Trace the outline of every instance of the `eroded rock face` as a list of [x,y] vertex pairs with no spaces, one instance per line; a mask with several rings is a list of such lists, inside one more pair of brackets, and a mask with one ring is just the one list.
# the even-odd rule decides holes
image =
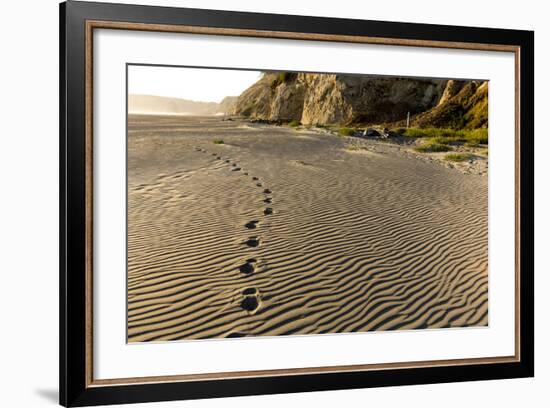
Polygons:
[[353,106],[348,99],[354,91],[350,92],[349,85],[342,81],[337,79],[337,75],[317,74],[300,74],[301,79],[307,87],[307,93],[304,99],[304,105],[300,122],[304,124],[319,124],[342,123],[348,122],[353,116]]
[[301,121],[303,112],[304,100],[306,93],[306,87],[300,80],[296,80],[290,83],[283,83],[277,86],[272,97],[270,107],[270,113],[268,119],[273,120],[294,120]]
[[402,120],[409,112],[413,115],[427,110],[437,105],[444,92],[447,81],[400,78],[388,78],[330,74],[290,73],[267,73],[257,82],[240,95],[236,103],[234,113],[258,119],[274,120],[297,120],[304,124],[384,123]]
[[276,91],[279,84],[277,82],[277,74],[264,74],[260,80],[259,80],[247,89],[238,97],[234,110],[234,114],[245,116],[258,119],[272,120],[272,107],[273,101],[276,95]]
[[458,94],[462,88],[466,85],[467,81],[457,80],[448,80],[445,87],[444,91],[439,101],[437,106],[442,105]]

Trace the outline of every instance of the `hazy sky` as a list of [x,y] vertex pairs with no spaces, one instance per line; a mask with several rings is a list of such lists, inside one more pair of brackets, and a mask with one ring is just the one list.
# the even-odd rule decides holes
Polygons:
[[259,79],[261,74],[259,71],[249,71],[171,67],[135,66],[128,66],[128,94],[140,94],[173,97],[197,101],[214,102],[219,102],[226,96],[238,96],[247,88]]

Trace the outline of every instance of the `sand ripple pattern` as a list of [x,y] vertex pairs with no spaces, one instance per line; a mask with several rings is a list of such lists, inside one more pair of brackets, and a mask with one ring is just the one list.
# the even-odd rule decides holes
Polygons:
[[[346,152],[343,138],[312,133],[309,137],[297,137],[290,129],[244,127],[217,119],[183,120],[171,118],[132,117],[129,124],[128,239],[128,337],[130,342],[159,341],[236,337],[477,326],[488,325],[487,202],[487,180],[485,176],[470,175],[382,150],[378,155],[356,155]],[[223,138],[224,145],[215,145],[212,140]]]

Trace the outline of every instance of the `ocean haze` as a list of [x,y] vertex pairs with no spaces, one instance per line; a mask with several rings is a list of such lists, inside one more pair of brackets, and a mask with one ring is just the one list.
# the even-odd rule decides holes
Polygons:
[[196,101],[178,98],[150,95],[140,95],[132,94],[128,96],[128,113],[133,114],[190,115],[200,116],[221,115],[225,114],[232,105],[233,97],[227,97],[223,99],[221,103]]

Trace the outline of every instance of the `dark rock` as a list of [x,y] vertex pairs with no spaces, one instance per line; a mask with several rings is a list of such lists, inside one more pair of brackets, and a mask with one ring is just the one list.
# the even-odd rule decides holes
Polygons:
[[376,130],[372,128],[368,128],[366,131],[366,136],[371,137],[376,137],[380,136],[380,133]]

